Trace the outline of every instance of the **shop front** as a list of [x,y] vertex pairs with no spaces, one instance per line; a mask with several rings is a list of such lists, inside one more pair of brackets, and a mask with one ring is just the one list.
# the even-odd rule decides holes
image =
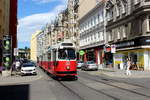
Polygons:
[[128,41],[126,41],[118,43],[115,44],[117,49],[117,52],[113,54],[114,63],[114,67],[120,69],[124,69],[126,68],[127,58],[130,58],[132,63],[132,65],[130,69],[135,70],[150,70],[150,62],[149,64],[150,58],[150,37],[138,37],[138,38]]
[[146,49],[134,49],[136,50],[132,50],[118,51],[118,52],[114,54],[114,66],[119,69],[125,69],[126,68],[127,58],[130,58],[132,63],[132,68],[130,68],[136,70],[140,69],[138,70],[144,69],[144,53]]
[[80,56],[80,59],[85,62],[88,61],[94,61],[97,65],[98,63],[99,68],[102,68],[103,67],[103,63],[104,53],[103,46],[99,46],[101,47],[89,48],[85,50],[80,50],[83,51],[84,51],[84,55]]
[[103,61],[105,66],[103,67],[109,68],[113,68],[113,53],[111,51],[111,46],[109,45],[105,45],[104,48],[104,55],[103,59],[105,59]]

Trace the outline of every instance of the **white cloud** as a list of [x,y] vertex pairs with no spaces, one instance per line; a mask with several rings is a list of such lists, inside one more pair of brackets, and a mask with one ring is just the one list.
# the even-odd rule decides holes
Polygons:
[[31,0],[39,4],[44,3],[46,3],[58,1],[62,3],[66,3],[68,1],[66,0]]
[[41,29],[43,27],[53,19],[55,18],[55,17],[61,10],[66,8],[65,5],[60,5],[56,7],[55,8],[52,12],[50,12],[42,13],[30,15],[31,16],[27,16],[23,18],[19,19],[18,32],[18,41],[21,42],[30,42],[31,36],[32,34],[36,32],[36,31]]

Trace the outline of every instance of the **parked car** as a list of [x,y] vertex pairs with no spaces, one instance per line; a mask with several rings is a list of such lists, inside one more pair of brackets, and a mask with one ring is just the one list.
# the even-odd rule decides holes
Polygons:
[[31,74],[36,75],[37,74],[36,69],[36,68],[35,64],[31,63],[23,63],[21,67],[21,75]]
[[77,67],[79,70],[84,63],[83,61],[78,61],[77,66]]
[[81,67],[81,70],[98,70],[98,65],[93,61],[89,61],[85,62]]

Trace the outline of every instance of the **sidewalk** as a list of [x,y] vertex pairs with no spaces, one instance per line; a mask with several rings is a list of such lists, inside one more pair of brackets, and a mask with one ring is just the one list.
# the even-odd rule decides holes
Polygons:
[[103,69],[99,69],[96,73],[95,71],[91,72],[91,74],[95,74],[98,75],[103,74],[111,77],[126,78],[150,78],[150,71],[141,71],[131,70],[131,75],[129,76],[130,75],[126,75],[126,70],[122,69],[124,70],[117,69],[107,68],[101,68]]
[[23,76],[17,75],[11,76],[9,71],[5,71],[7,72],[4,72],[2,76],[0,76],[0,86],[5,85],[19,84],[21,84],[33,81],[40,79],[42,76],[38,71],[38,74],[35,76]]

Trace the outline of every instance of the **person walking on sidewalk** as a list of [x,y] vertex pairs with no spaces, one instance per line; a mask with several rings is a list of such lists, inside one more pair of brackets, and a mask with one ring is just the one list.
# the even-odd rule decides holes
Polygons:
[[131,62],[130,58],[127,58],[127,66],[126,71],[126,75],[131,75],[130,66],[131,68]]
[[15,73],[16,75],[16,72],[15,61],[14,61],[11,67],[11,75],[12,77]]

